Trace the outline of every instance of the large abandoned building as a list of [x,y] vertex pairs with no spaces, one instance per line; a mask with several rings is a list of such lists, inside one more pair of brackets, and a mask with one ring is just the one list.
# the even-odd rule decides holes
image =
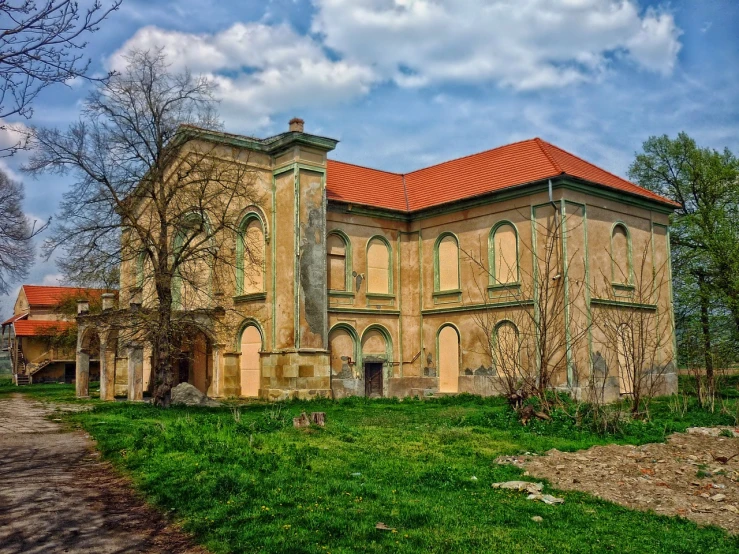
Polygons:
[[[675,204],[536,137],[400,175],[329,159],[338,141],[306,133],[301,120],[293,119],[288,132],[262,139],[184,127],[190,140],[236,148],[256,173],[262,201],[249,205],[230,205],[241,221],[238,232],[217,237],[218,264],[235,268],[228,279],[210,280],[208,295],[193,294],[183,282],[173,296],[179,314],[200,309],[203,330],[184,341],[175,381],[188,381],[212,397],[243,396],[275,400],[293,397],[396,396],[448,393],[498,394],[546,370],[551,385],[582,396],[596,392],[609,400],[632,391],[635,380],[646,374],[655,394],[676,391],[668,220]],[[126,394],[137,400],[151,385],[152,347],[144,341],[125,343],[83,313],[78,352],[78,374],[85,371],[91,333],[101,333],[101,395]],[[108,297],[106,310],[120,314],[148,303],[154,285],[145,275],[146,259],[131,258],[121,266],[120,306],[116,311]],[[86,376],[78,379],[78,394],[87,395]],[[197,270],[208,277],[219,270],[206,264]]]

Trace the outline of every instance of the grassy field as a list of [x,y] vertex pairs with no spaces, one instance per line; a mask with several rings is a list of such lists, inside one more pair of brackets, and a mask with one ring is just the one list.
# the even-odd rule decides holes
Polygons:
[[[565,505],[548,506],[526,500],[524,494],[491,489],[494,482],[523,477],[517,469],[493,463],[497,455],[545,451],[549,449],[572,450],[609,442],[640,443],[663,440],[666,435],[691,425],[737,424],[731,413],[706,413],[690,401],[684,413],[667,399],[655,401],[650,422],[627,422],[617,434],[602,435],[558,412],[550,423],[536,422],[524,429],[501,400],[463,396],[426,401],[362,400],[300,402],[276,405],[254,404],[213,409],[159,409],[145,404],[96,403],[91,412],[66,415],[69,422],[90,432],[106,458],[127,473],[154,504],[169,512],[213,552],[338,553],[363,552],[559,552],[613,552],[664,553],[739,552],[739,540],[716,528],[700,528],[688,521],[628,510],[583,494],[564,493]],[[66,385],[37,385],[19,391],[44,400],[65,401],[73,398],[73,388]],[[293,429],[291,419],[302,411],[326,411],[326,428]],[[20,389],[0,384],[0,397]],[[375,529],[380,521],[393,530]],[[531,520],[537,515],[544,519],[540,524]]]

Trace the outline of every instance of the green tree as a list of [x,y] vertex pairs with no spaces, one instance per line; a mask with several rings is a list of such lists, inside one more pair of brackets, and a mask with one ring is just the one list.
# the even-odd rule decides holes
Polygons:
[[[679,356],[683,363],[694,361],[696,354],[701,356],[706,372],[706,384],[711,392],[714,387],[714,374],[718,353],[724,361],[735,354],[739,335],[739,216],[739,160],[728,148],[721,151],[700,147],[685,133],[680,133],[674,140],[667,136],[651,137],[643,143],[643,151],[637,155],[629,170],[629,177],[644,187],[676,201],[680,205],[671,219],[671,245],[673,257],[673,283]],[[728,334],[726,327],[727,319],[730,323]]]

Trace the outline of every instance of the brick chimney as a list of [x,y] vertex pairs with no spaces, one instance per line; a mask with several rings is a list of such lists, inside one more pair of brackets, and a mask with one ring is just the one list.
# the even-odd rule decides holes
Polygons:
[[289,121],[289,131],[294,132],[300,132],[300,133],[304,132],[304,120],[296,117]]

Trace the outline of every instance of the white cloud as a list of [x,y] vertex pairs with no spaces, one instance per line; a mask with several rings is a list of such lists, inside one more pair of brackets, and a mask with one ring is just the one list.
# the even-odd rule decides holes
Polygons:
[[124,53],[132,49],[163,48],[174,70],[188,69],[212,77],[230,122],[246,120],[251,128],[269,125],[271,114],[302,108],[330,106],[366,95],[375,84],[389,81],[408,89],[444,83],[492,83],[518,90],[557,88],[598,79],[608,71],[611,61],[627,59],[641,68],[665,74],[673,70],[680,48],[678,27],[670,13],[651,9],[641,12],[634,0],[313,0],[312,35],[301,35],[286,23],[238,22],[219,32],[195,34],[149,26],[140,29],[108,59],[109,68],[121,70],[125,65]]
[[675,64],[680,45],[678,40],[680,33],[670,13],[649,10],[641,16],[634,0],[314,0],[317,11],[312,30],[323,37],[324,43],[346,59],[372,67],[383,77],[391,79],[402,86],[420,86],[435,82],[496,82],[515,89],[536,89],[562,86],[596,78],[608,68],[608,58],[613,55],[624,56],[647,70],[669,73]]
[[374,72],[364,65],[331,59],[320,44],[308,36],[301,36],[290,27],[283,24],[272,26],[259,23],[237,23],[216,34],[192,34],[170,31],[151,26],[142,28],[111,56],[108,62],[109,68],[120,70],[125,67],[125,53],[133,49],[146,49],[162,48],[174,71],[186,68],[209,76],[217,86],[217,94],[223,101],[225,111],[249,118],[252,127],[269,124],[269,115],[285,110],[313,106],[331,105],[367,93],[375,80]]

